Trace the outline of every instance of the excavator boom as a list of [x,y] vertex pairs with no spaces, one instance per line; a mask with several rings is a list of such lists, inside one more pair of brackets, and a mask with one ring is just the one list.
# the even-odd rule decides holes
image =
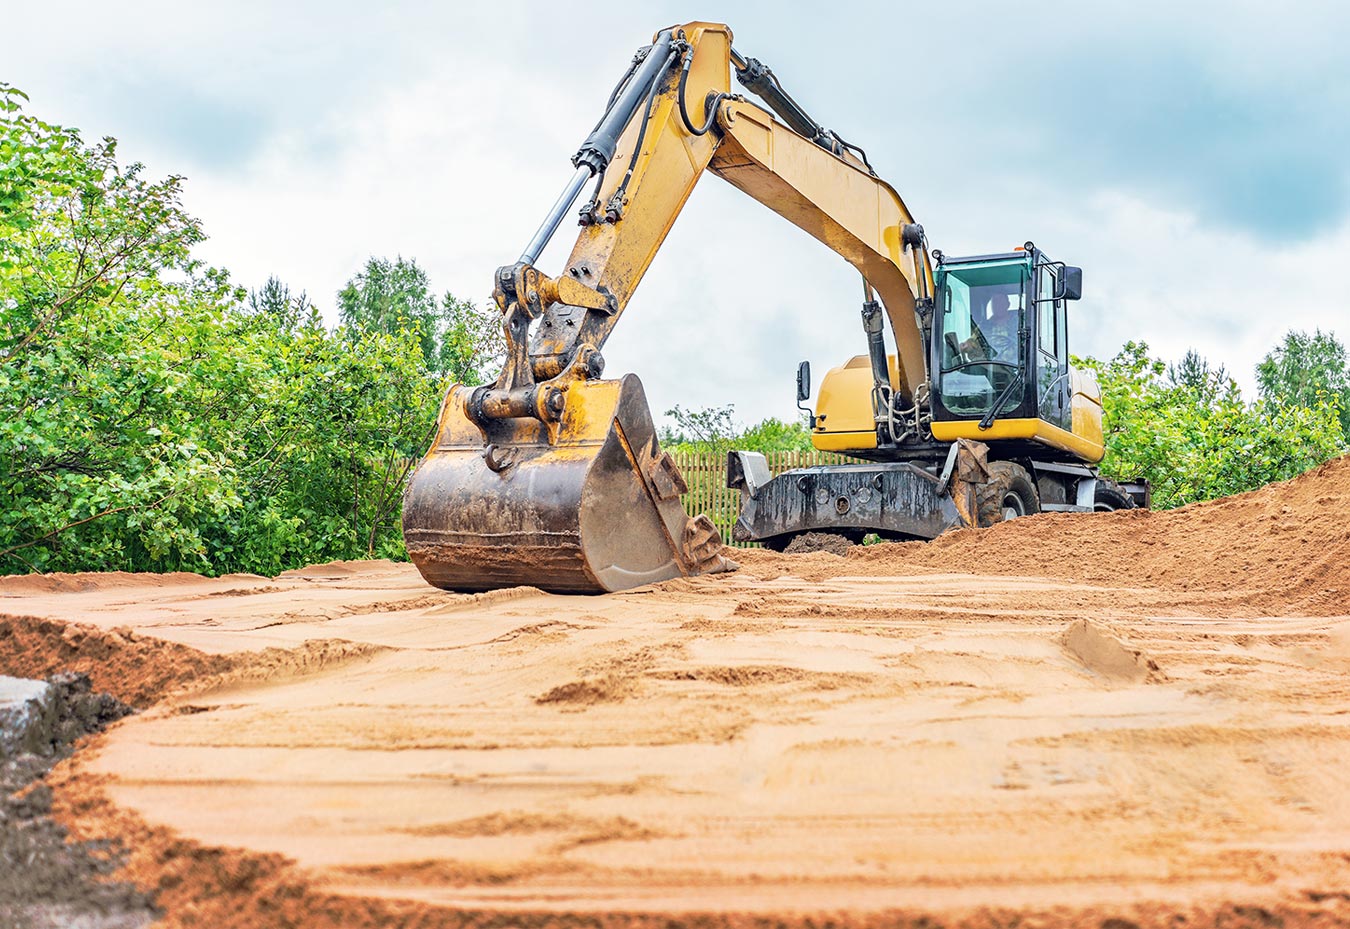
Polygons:
[[[678,576],[727,569],[716,530],[706,516],[689,519],[678,499],[685,484],[669,455],[661,451],[642,387],[635,376],[603,381],[601,349],[703,172],[716,174],[818,239],[854,265],[881,298],[897,347],[898,365],[877,374],[900,398],[911,399],[928,378],[919,319],[933,289],[924,235],[894,190],[873,172],[861,152],[812,121],[760,62],[738,55],[725,25],[697,22],[661,31],[636,55],[596,127],[573,158],[575,173],[518,260],[497,270],[493,296],[502,314],[509,349],[501,375],[493,385],[451,387],[442,405],[436,438],[410,482],[404,504],[404,533],[410,555],[428,582],[447,589],[478,590],[522,584],[569,592],[613,591]],[[580,231],[562,274],[551,276],[534,267],[543,249],[589,184],[591,194],[580,212]],[[731,92],[731,74],[769,103],[773,113]]]

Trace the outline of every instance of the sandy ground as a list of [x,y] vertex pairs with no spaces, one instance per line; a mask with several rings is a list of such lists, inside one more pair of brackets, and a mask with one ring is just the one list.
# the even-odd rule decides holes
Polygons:
[[[86,667],[104,687],[155,706],[117,725],[67,770],[56,791],[76,835],[132,829],[162,850],[132,870],[143,886],[172,865],[162,848],[231,849],[283,869],[295,897],[323,901],[337,924],[486,925],[485,914],[517,913],[523,924],[711,924],[706,914],[735,913],[748,924],[1071,925],[1344,925],[1350,920],[1350,462],[1344,459],[1290,484],[1169,514],[1051,515],[920,544],[793,556],[746,552],[741,571],[600,597],[565,597],[521,589],[469,596],[430,590],[410,566],[379,562],[318,566],[277,578],[87,575],[0,581],[0,670],[47,673],[53,663]],[[209,891],[252,901],[276,888],[253,880]],[[170,889],[196,894],[184,866]]]

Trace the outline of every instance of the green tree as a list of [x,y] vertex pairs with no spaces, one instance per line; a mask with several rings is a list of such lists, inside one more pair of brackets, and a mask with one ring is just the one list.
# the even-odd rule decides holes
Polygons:
[[274,276],[270,276],[261,288],[249,292],[247,306],[250,313],[273,317],[284,330],[293,330],[303,326],[316,326],[321,324],[317,309],[303,291],[293,296],[288,286]]
[[440,304],[438,326],[438,371],[452,382],[469,385],[484,383],[495,378],[501,366],[506,350],[505,336],[500,315],[495,309],[482,310],[469,301],[460,300],[447,290]]
[[1342,437],[1350,441],[1350,363],[1345,346],[1330,332],[1324,333],[1318,328],[1311,336],[1301,331],[1289,331],[1280,345],[1268,353],[1255,370],[1261,398],[1271,403],[1286,407],[1313,408],[1321,401],[1333,405],[1338,409]]
[[251,378],[248,410],[230,435],[242,502],[204,528],[214,570],[243,570],[271,574],[296,565],[335,559],[403,555],[398,506],[408,472],[429,441],[439,394],[438,380],[425,370],[416,333],[406,330],[392,334],[359,328],[332,333],[319,326],[292,331],[260,325],[250,334],[255,341],[248,351],[259,363]]
[[[419,331],[354,324],[335,334],[318,325],[308,304],[275,281],[250,298],[221,271],[204,267],[190,255],[203,232],[180,205],[180,179],[148,180],[140,165],[119,166],[113,139],[86,146],[75,131],[49,124],[26,113],[22,93],[0,84],[0,491],[0,573],[40,570],[124,570],[275,571],[326,558],[401,554],[397,504],[410,458],[425,450],[439,397],[439,382],[426,369]],[[294,325],[298,306],[310,313],[305,325]]]
[[190,258],[190,248],[203,238],[196,222],[179,206],[180,180],[148,181],[140,165],[118,166],[113,139],[86,147],[77,133],[26,114],[21,92],[0,84],[0,294],[0,498],[0,571],[71,564],[70,551],[84,564],[117,566],[116,557],[129,550],[162,561],[191,556],[202,548],[195,526],[199,514],[227,508],[235,499],[226,461],[204,441],[199,425],[174,413],[184,397],[205,391],[196,374],[212,346],[202,336],[204,320],[216,321],[239,295],[223,274],[203,270]]
[[438,360],[436,324],[438,312],[437,302],[430,290],[428,277],[415,260],[398,257],[393,261],[371,256],[361,271],[352,277],[336,297],[341,322],[349,333],[368,330],[393,334],[407,330],[417,334],[423,357],[430,365]]
[[674,422],[673,427],[667,427],[663,432],[662,441],[667,447],[721,453],[730,449],[738,433],[733,418],[733,406],[713,407],[689,409],[676,405],[664,414]]
[[431,292],[428,277],[415,260],[399,257],[392,261],[372,256],[338,295],[340,318],[347,331],[370,330],[393,334],[405,330],[416,334],[427,370],[457,383],[476,384],[495,378],[505,354],[505,340],[500,315],[494,310],[484,310],[447,292],[439,302]]
[[665,413],[675,423],[663,430],[661,440],[669,448],[679,450],[724,453],[732,449],[765,452],[792,451],[808,451],[812,448],[810,433],[804,422],[787,423],[771,416],[749,427],[739,427],[735,422],[733,405],[695,409],[686,409],[677,405]]
[[1213,404],[1223,399],[1237,399],[1240,395],[1240,391],[1235,381],[1228,375],[1224,366],[1212,367],[1208,361],[1193,350],[1188,350],[1181,362],[1167,365],[1165,377],[1171,386],[1189,391],[1204,403]]
[[1112,360],[1078,359],[1075,363],[1096,370],[1103,391],[1106,456],[1100,467],[1105,475],[1125,480],[1144,475],[1153,483],[1155,507],[1167,508],[1253,489],[1275,480],[1287,479],[1343,451],[1335,408],[1322,400],[1309,407],[1276,405],[1264,400],[1246,404],[1232,381],[1194,353],[1171,371],[1165,363],[1150,356],[1146,343],[1130,341]]
[[804,421],[786,422],[773,417],[769,417],[745,429],[736,440],[736,447],[750,451],[769,452],[784,452],[788,451],[803,452],[812,450],[811,434]]

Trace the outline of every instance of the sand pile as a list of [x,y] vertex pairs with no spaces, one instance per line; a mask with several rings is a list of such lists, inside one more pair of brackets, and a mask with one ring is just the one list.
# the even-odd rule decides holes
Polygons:
[[205,655],[195,649],[149,637],[125,627],[109,631],[91,626],[0,613],[0,673],[37,680],[61,672],[73,671],[88,675],[97,691],[108,693],[135,707],[147,707],[166,694],[204,675],[223,673],[235,664],[227,657]]
[[0,671],[34,676],[83,667],[100,688],[152,709],[121,721],[47,776],[53,814],[79,841],[124,840],[127,854],[117,874],[166,910],[163,926],[301,926],[812,927],[1296,927],[1350,924],[1350,811],[1343,772],[1350,766],[1350,606],[1350,460],[1341,459],[1284,485],[1166,513],[1037,516],[924,544],[884,545],[793,555],[739,551],[743,572],[678,580],[605,597],[563,597],[523,588],[467,597],[430,591],[411,566],[377,562],[317,566],[274,579],[80,575],[0,581]]
[[1247,606],[1310,615],[1339,615],[1350,610],[1350,456],[1326,463],[1294,479],[1240,495],[1161,512],[1137,510],[1106,514],[1043,514],[984,529],[952,532],[934,541],[853,547],[843,559],[822,553],[795,558],[756,549],[736,555],[752,571],[776,570],[816,579],[835,576],[952,572],[1047,577],[1114,586],[1163,588],[1182,591],[1235,592]]

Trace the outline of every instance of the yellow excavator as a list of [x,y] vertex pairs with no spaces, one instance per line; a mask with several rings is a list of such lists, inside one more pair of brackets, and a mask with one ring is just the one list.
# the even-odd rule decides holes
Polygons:
[[[733,535],[779,548],[804,532],[831,531],[850,537],[931,538],[942,532],[1042,510],[1112,509],[1146,502],[1147,486],[1120,486],[1101,479],[1091,467],[1103,455],[1100,392],[1092,375],[1069,366],[1065,303],[1080,297],[1081,270],[1050,260],[1032,244],[1006,253],[954,260],[934,250],[895,190],[875,173],[863,151],[813,120],[763,64],[736,51],[726,25],[696,22],[661,30],[634,57],[595,127],[571,160],[576,171],[517,261],[496,271],[493,299],[503,316],[508,350],[502,372],[493,385],[453,385],[443,400],[433,445],[414,473],[404,498],[403,527],[409,555],[430,584],[455,591],[530,585],[557,592],[603,592],[728,568],[718,531],[707,516],[688,517],[679,499],[687,486],[670,455],[662,451],[641,383],[634,374],[604,380],[601,348],[703,173],[719,176],[825,244],[859,270],[863,280],[863,325],[869,351],[826,375],[812,417],[813,445],[861,460],[856,464],[801,469],[772,478],[762,455],[733,451],[728,464],[729,483],[741,491],[743,507]],[[562,272],[553,277],[536,267],[539,255],[590,184],[577,239]],[[798,403],[810,398],[809,365],[798,368]],[[732,75],[765,106],[732,90]],[[894,338],[894,354],[884,345],[887,322]]]

